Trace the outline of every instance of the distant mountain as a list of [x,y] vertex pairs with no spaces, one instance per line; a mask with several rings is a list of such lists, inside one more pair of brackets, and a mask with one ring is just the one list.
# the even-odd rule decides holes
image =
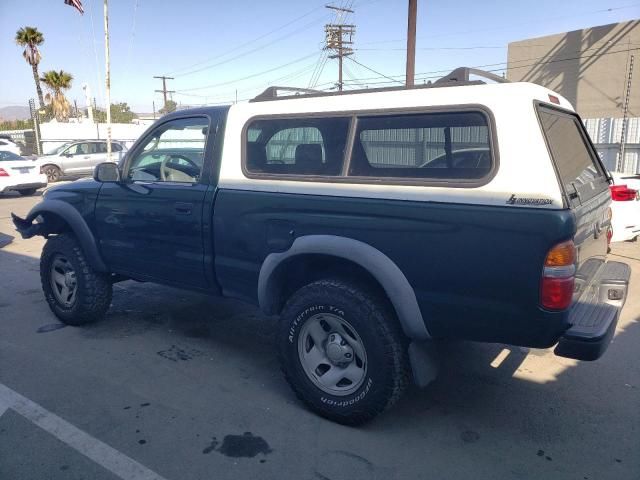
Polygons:
[[0,108],[0,120],[22,120],[30,118],[30,112],[28,106],[9,106]]

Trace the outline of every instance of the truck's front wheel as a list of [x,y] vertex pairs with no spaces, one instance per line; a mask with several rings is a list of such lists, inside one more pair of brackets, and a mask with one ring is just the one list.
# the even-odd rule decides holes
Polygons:
[[76,238],[70,234],[61,234],[48,238],[43,250],[40,263],[40,273],[42,286],[47,303],[55,315],[63,322],[70,325],[82,325],[99,319],[103,317],[110,305],[112,296],[112,285],[107,275],[94,271],[87,262],[83,252]]
[[407,385],[409,376],[405,342],[393,314],[375,294],[338,280],[320,280],[303,287],[287,303],[282,314],[278,340],[281,365],[286,378],[298,397],[314,411],[324,417],[342,424],[357,425],[368,421],[395,403]]

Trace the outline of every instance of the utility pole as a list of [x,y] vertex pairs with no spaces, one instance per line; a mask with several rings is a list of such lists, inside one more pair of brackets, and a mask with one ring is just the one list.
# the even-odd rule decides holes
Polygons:
[[[337,87],[339,91],[343,91],[343,57],[348,56],[353,54],[353,50],[350,45],[353,45],[353,36],[355,33],[355,25],[351,24],[338,23],[334,24],[325,24],[326,44],[325,48],[336,52],[328,57],[332,59],[338,58],[339,64],[339,71]],[[350,9],[327,5],[326,8],[332,9],[342,13],[355,13]]]
[[621,136],[618,163],[616,166],[616,171],[620,172],[624,169],[625,163],[624,154],[625,156],[626,131],[628,116],[629,99],[630,99],[633,70],[634,60],[634,55],[631,55],[630,59],[628,76],[623,109],[623,115]]
[[166,84],[166,80],[171,80],[175,79],[173,77],[161,76],[155,76],[152,78],[161,79],[162,79],[162,83],[163,85],[162,90],[155,90],[155,92],[159,93],[163,93],[164,104],[164,108],[166,108],[167,102],[167,93],[175,93],[175,91],[173,91],[167,90]]
[[407,41],[406,76],[405,86],[409,88],[414,86],[415,72],[415,60],[416,38],[417,7],[417,0],[409,0],[408,11]]
[[107,161],[111,162],[112,153],[111,144],[111,112],[110,107],[111,107],[110,84],[110,64],[109,41],[108,18],[108,0],[104,0],[104,20],[105,42],[105,58],[106,94],[106,102],[107,138]]
[[[91,102],[91,97],[90,86],[87,84],[83,84],[83,88],[85,96],[85,103],[87,107],[87,112],[88,118],[90,123],[94,123],[94,106]],[[94,98],[94,102],[95,104],[95,100]]]

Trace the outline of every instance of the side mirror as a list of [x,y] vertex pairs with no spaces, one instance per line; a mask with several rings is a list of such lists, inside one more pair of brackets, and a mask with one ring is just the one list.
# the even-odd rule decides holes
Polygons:
[[116,183],[121,180],[121,176],[120,171],[117,164],[109,162],[105,162],[99,164],[94,168],[93,177],[95,181],[106,183]]
[[69,153],[64,153],[63,156],[68,158],[73,156],[73,154]]

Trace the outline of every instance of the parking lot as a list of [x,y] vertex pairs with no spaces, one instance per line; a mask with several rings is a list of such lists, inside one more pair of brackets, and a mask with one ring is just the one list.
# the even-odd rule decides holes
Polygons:
[[426,390],[411,389],[395,408],[364,427],[350,428],[328,422],[307,411],[294,396],[280,374],[273,344],[274,321],[248,305],[150,284],[126,282],[116,285],[112,307],[104,321],[80,328],[62,326],[46,306],[40,287],[38,260],[44,239],[22,240],[12,228],[10,211],[24,215],[40,198],[0,194],[0,479],[213,479],[416,479],[640,479],[640,243],[615,244],[611,258],[631,264],[633,271],[630,294],[610,350],[598,362],[586,363],[555,357],[551,350],[532,350],[495,344],[441,343],[442,367],[439,379]]

